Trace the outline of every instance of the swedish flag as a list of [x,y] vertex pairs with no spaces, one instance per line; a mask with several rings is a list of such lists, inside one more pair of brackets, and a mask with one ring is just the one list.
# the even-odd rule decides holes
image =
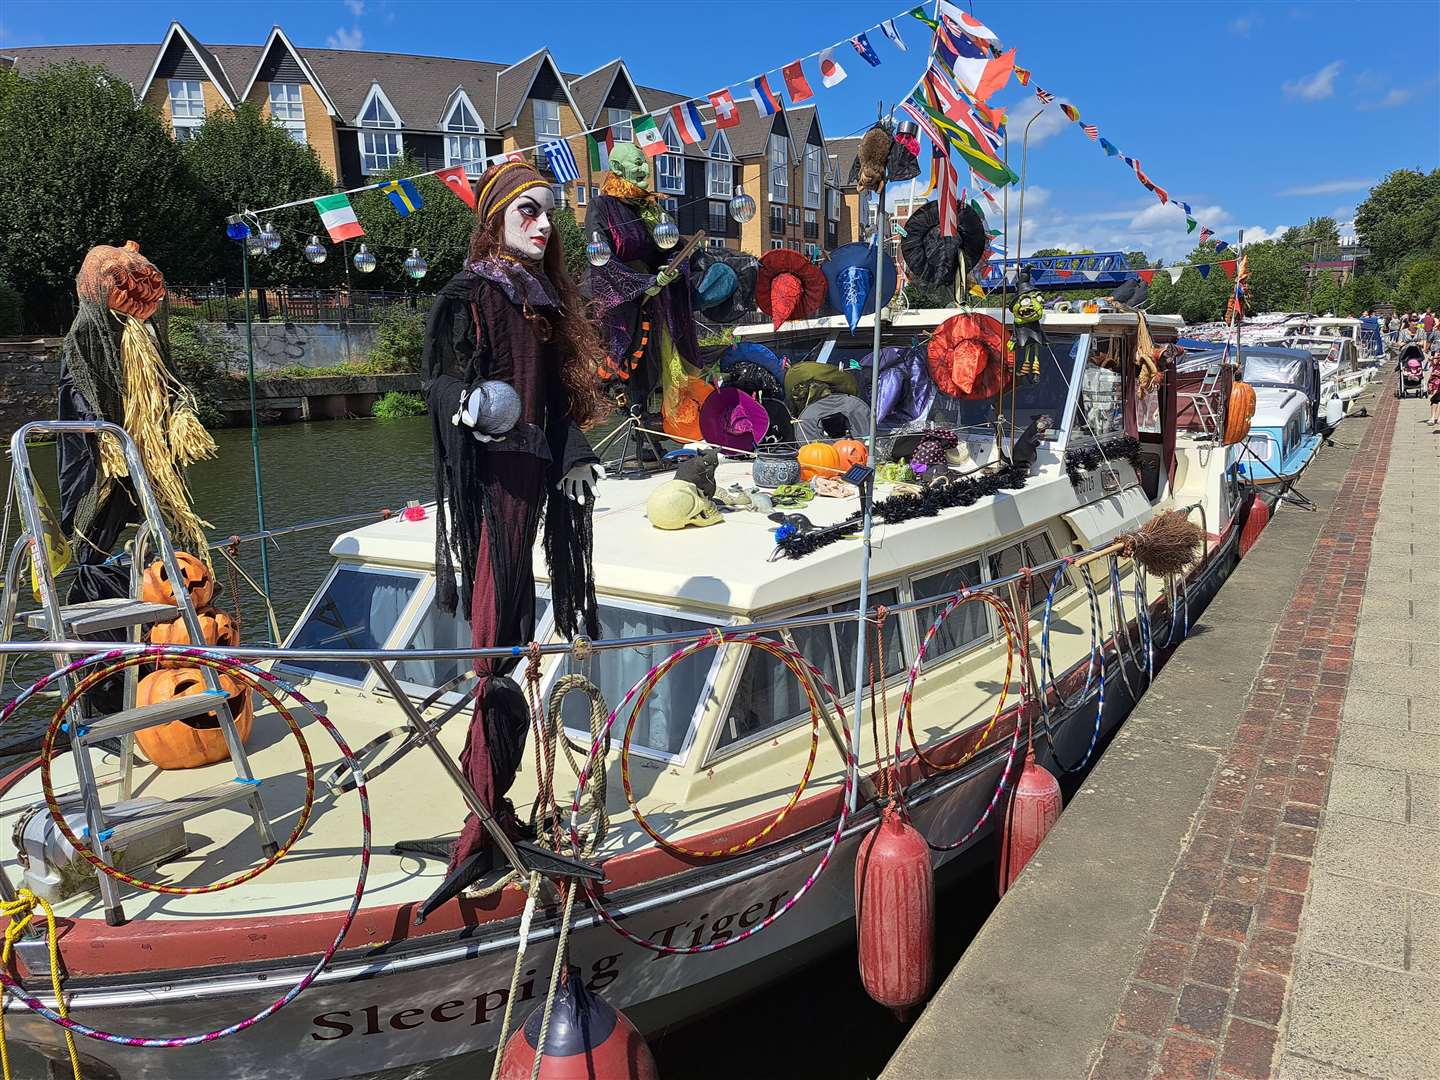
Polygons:
[[402,217],[407,216],[414,211],[422,208],[424,204],[418,189],[412,181],[407,179],[392,180],[380,189],[385,192],[395,209]]

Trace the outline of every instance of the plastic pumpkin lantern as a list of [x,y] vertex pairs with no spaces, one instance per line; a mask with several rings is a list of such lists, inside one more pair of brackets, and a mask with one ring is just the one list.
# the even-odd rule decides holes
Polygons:
[[[215,595],[215,580],[209,567],[196,557],[185,552],[176,552],[176,559],[184,586],[190,595],[192,604],[198,609],[208,607]],[[174,605],[176,601],[163,560],[156,560],[146,568],[142,581],[142,599],[148,602]]]
[[[137,731],[135,740],[147,758],[160,769],[186,769],[212,764],[226,759],[228,751],[217,717],[212,712]],[[205,692],[209,689],[202,670],[194,667],[171,667],[155,671],[141,679],[136,690],[136,705],[143,706]],[[253,723],[253,705],[248,687],[243,689],[229,675],[221,674],[218,678],[227,698],[240,741],[248,739]]]
[[833,477],[843,471],[842,458],[834,445],[824,442],[810,442],[801,447],[798,453],[798,459],[801,466],[801,482],[808,481],[819,475]]
[[99,244],[87,252],[76,279],[77,293],[84,299],[108,306],[111,310],[143,320],[150,319],[164,298],[166,289],[163,275],[148,259],[141,255],[138,243],[127,240],[122,248]]
[[835,442],[834,447],[841,460],[842,471],[856,464],[863,465],[868,463],[868,449],[866,444],[862,441],[854,439],[842,439]]
[[1243,441],[1249,433],[1256,406],[1256,394],[1252,385],[1236,380],[1232,384],[1227,406],[1225,427],[1223,441],[1224,445],[1234,445]]
[[[233,647],[241,643],[238,629],[230,615],[222,611],[211,608],[197,612],[204,643],[210,646]],[[178,618],[171,621],[154,625],[149,632],[149,643],[159,645],[186,646],[192,644],[184,619]],[[160,667],[183,666],[184,661],[177,659],[162,659],[157,663]]]

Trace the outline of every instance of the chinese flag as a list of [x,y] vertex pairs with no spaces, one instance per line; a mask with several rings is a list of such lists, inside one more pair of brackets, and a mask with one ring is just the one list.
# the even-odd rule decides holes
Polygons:
[[813,96],[813,92],[804,74],[801,61],[797,60],[781,69],[787,92],[793,104],[807,100]]
[[476,197],[472,186],[465,172],[464,167],[458,165],[440,171],[435,174],[436,178],[440,180],[461,199],[473,209],[476,205]]

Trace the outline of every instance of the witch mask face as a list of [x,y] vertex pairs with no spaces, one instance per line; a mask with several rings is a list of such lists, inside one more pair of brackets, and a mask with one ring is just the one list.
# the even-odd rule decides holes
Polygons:
[[648,188],[650,181],[650,170],[649,159],[634,143],[620,143],[615,146],[610,155],[609,161],[610,171],[616,176],[641,188]]
[[509,250],[524,259],[537,261],[542,258],[552,237],[551,214],[556,206],[553,192],[547,187],[534,187],[524,191],[504,209],[504,241]]

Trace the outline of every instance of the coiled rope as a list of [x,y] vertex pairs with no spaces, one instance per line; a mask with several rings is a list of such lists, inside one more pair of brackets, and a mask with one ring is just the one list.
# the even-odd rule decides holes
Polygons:
[[[3,949],[0,949],[0,966],[9,969],[15,943],[32,922],[37,906],[46,918],[46,932],[52,988],[60,1017],[68,1019],[68,1006],[62,993],[58,944],[54,913],[50,903],[27,888],[22,887],[17,890],[17,899],[0,904],[0,911],[9,921],[4,932]],[[5,1010],[0,1008],[0,1063],[4,1080],[13,1080],[8,1049],[8,1037],[4,1022]],[[67,1027],[63,1032],[74,1080],[82,1080],[78,1055],[72,1032]]]

